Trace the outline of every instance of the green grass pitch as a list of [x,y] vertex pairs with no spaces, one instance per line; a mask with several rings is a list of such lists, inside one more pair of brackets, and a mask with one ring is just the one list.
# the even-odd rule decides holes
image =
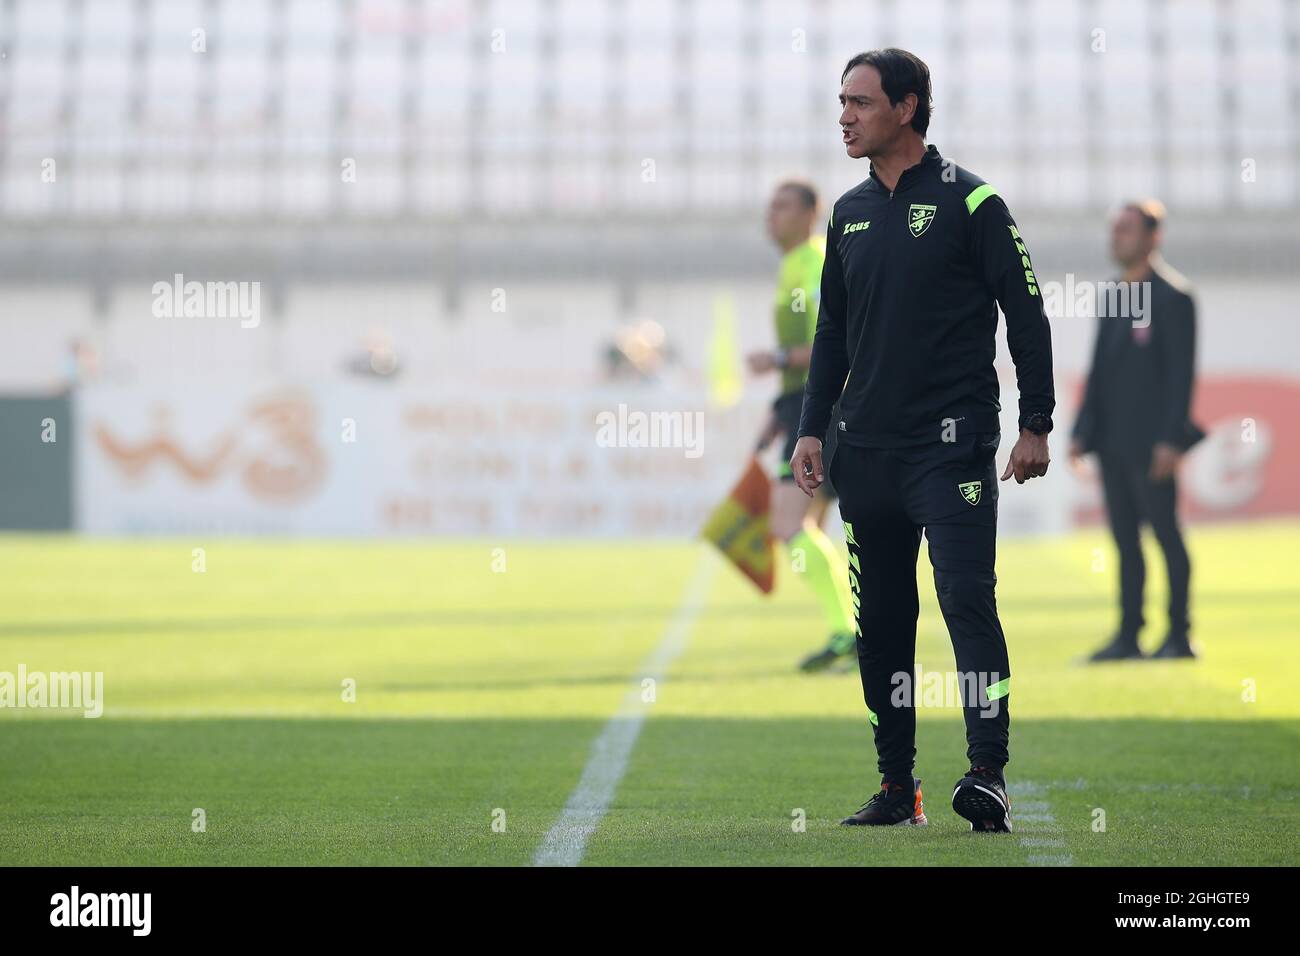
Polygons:
[[[110,540],[0,537],[0,671],[103,671],[105,712],[99,720],[60,710],[0,709],[0,864],[529,864],[578,782],[597,738],[671,625],[704,552],[696,543],[565,543]],[[1115,621],[1113,551],[1100,529],[1054,540],[1003,540],[999,557],[999,602],[1013,660],[1011,791],[1022,828],[1010,837],[971,835],[948,802],[965,764],[960,710],[921,708],[917,746],[931,827],[868,831],[836,826],[878,786],[856,672],[801,677],[793,665],[824,637],[810,595],[787,573],[766,600],[729,568],[718,565],[682,650],[658,688],[607,815],[587,842],[583,864],[1296,865],[1300,814],[1299,524],[1193,528],[1194,619],[1202,660],[1083,667],[1079,658],[1108,636]],[[953,657],[923,557],[918,658],[925,671],[950,671]],[[1148,645],[1159,640],[1163,566],[1151,550]],[[206,548],[206,572],[191,570],[194,546]],[[196,807],[206,814],[206,831],[191,828]]]

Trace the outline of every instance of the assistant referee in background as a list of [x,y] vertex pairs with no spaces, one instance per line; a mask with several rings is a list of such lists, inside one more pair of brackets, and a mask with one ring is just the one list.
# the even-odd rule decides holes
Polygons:
[[1024,239],[994,188],[939,155],[924,139],[932,109],[928,66],[910,52],[890,48],[853,56],[842,74],[840,123],[848,156],[871,159],[870,176],[836,201],[828,228],[819,313],[792,472],[807,495],[825,481],[821,451],[832,408],[840,400],[839,443],[831,464],[849,546],[850,582],[858,608],[857,648],[861,678],[882,774],[881,789],[845,825],[925,824],[919,780],[915,779],[915,694],[895,695],[901,685],[913,690],[918,599],[915,565],[923,529],[927,538],[938,598],[954,646],[963,699],[970,769],[954,789],[953,808],[979,831],[1009,831],[1012,824],[1002,768],[1008,761],[1010,667],[995,600],[996,474],[994,459],[999,442],[999,388],[994,363],[998,304],[1003,310],[1020,393],[1019,436],[1002,477],[1023,481],[1046,474],[1054,398],[1050,329]]

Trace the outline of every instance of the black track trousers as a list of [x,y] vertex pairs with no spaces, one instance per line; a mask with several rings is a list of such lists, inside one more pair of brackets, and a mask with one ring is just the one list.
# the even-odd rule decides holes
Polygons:
[[[1001,767],[1008,762],[1009,660],[995,602],[995,565],[998,486],[995,459],[999,438],[998,432],[967,432],[956,440],[902,448],[867,448],[840,442],[830,469],[840,500],[850,558],[850,579],[858,620],[857,651],[864,695],[873,729],[880,773],[890,777],[910,778],[915,762],[915,705],[963,705],[968,746],[967,755],[973,765]],[[930,678],[915,683],[915,642],[919,608],[916,563],[923,530],[927,540],[938,599],[955,650],[957,676],[944,675],[944,690],[926,691]]]

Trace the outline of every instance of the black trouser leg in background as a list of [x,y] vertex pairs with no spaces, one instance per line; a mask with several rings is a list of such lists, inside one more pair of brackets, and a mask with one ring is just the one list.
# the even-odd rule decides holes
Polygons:
[[1104,495],[1109,525],[1118,551],[1121,616],[1120,635],[1135,642],[1144,622],[1143,608],[1144,600],[1145,566],[1140,537],[1141,516],[1136,487],[1130,476],[1131,467],[1122,457],[1104,454],[1099,457]]
[[1136,636],[1143,623],[1145,567],[1140,540],[1140,527],[1143,521],[1149,522],[1162,550],[1168,574],[1170,632],[1185,637],[1189,627],[1190,560],[1177,518],[1177,486],[1175,478],[1153,483],[1148,476],[1149,456],[1134,456],[1103,452],[1099,458],[1110,526],[1119,550],[1122,632]]
[[1177,495],[1176,480],[1172,478],[1161,482],[1145,481],[1147,516],[1163,554],[1167,568],[1169,593],[1168,610],[1170,631],[1172,635],[1186,637],[1190,625],[1189,618],[1190,560],[1177,519]]

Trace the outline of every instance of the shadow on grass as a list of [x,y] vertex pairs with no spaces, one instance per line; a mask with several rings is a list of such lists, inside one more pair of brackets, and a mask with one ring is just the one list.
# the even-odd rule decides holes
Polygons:
[[[603,722],[596,720],[109,719],[0,720],[0,755],[7,779],[0,811],[0,860],[7,864],[52,865],[527,864],[579,778]],[[655,717],[647,721],[609,813],[588,847],[587,864],[1026,865],[1037,851],[1021,842],[1032,828],[997,842],[968,833],[947,805],[951,785],[965,768],[961,720],[920,722],[918,763],[932,823],[925,831],[862,832],[836,826],[878,786],[866,725],[845,719],[752,720]],[[1049,816],[1053,827],[1036,838],[1065,841],[1061,852],[1077,864],[1237,865],[1297,862],[1294,834],[1300,822],[1300,721],[1031,720],[1014,718],[1009,779],[1026,818]],[[1106,832],[1092,829],[1098,808],[1106,813]],[[804,833],[790,827],[797,810],[807,818]],[[206,832],[193,832],[196,809],[203,811]]]

